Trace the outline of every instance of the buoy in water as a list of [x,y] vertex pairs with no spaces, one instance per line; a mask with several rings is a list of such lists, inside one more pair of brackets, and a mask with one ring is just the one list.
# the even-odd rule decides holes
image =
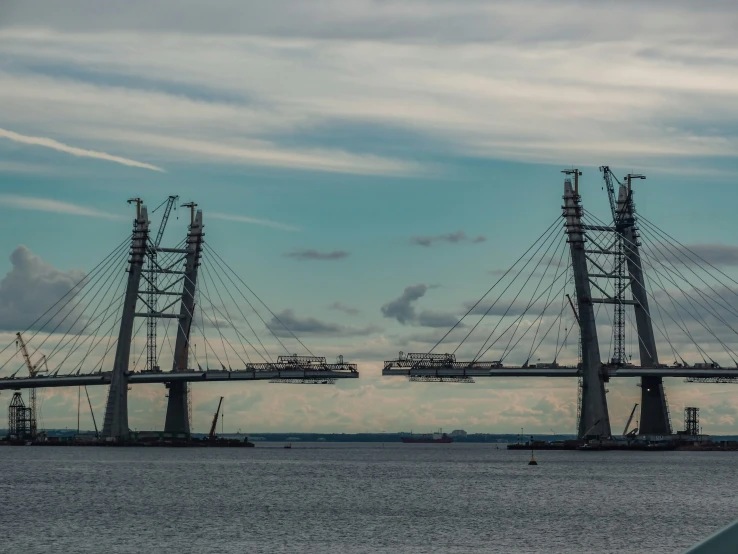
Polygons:
[[531,456],[531,458],[528,464],[529,466],[532,465],[538,465],[537,462],[533,456]]

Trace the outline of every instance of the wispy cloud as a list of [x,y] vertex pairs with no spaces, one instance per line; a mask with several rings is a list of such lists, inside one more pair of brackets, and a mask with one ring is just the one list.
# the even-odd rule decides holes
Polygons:
[[104,152],[84,149],[72,146],[62,143],[50,138],[24,135],[8,130],[0,128],[0,138],[5,138],[18,143],[48,148],[76,156],[104,160],[132,167],[147,169],[160,172],[164,171],[162,168],[149,164],[126,158],[109,154]]
[[[338,14],[329,0],[316,2],[304,13],[291,2],[254,3],[245,22],[235,9],[227,19],[233,33],[213,32],[202,14],[189,11],[175,21],[160,21],[142,32],[135,18],[109,17],[117,32],[74,32],[89,10],[73,18],[66,2],[63,16],[50,18],[44,30],[30,28],[0,29],[0,48],[14,56],[14,70],[0,71],[0,119],[7,125],[53,126],[76,140],[120,143],[135,152],[154,151],[173,160],[293,168],[368,175],[414,175],[433,172],[423,160],[457,155],[534,162],[600,163],[604,154],[612,164],[644,163],[664,167],[707,165],[714,156],[734,157],[738,141],[733,130],[738,113],[731,100],[738,88],[730,7],[699,10],[681,2],[665,10],[659,1],[645,2],[638,26],[616,34],[592,34],[597,21],[628,21],[627,7],[565,0],[555,5],[541,1],[449,4],[433,0],[412,2],[412,7],[347,0]],[[358,142],[333,140],[332,125],[357,131]],[[425,140],[398,144],[384,138],[397,129]],[[273,28],[274,13],[291,12],[290,21]],[[713,30],[699,45],[690,39],[701,27]],[[41,72],[38,67],[69,68],[67,77]],[[573,10],[582,15],[574,23],[565,15]]]
[[49,175],[58,173],[57,169],[48,166],[30,163],[10,161],[1,160],[0,163],[0,172],[3,173],[28,174]]
[[246,216],[226,214],[215,212],[208,214],[208,217],[227,221],[231,221],[264,226],[287,231],[300,231],[300,228],[290,225],[265,219],[255,218]]
[[346,251],[340,250],[329,252],[322,252],[312,249],[304,249],[302,250],[298,250],[285,254],[286,257],[294,258],[301,261],[314,260],[320,260],[324,261],[344,259],[350,255],[350,253]]
[[356,316],[360,314],[360,310],[352,306],[347,305],[339,301],[337,301],[328,306],[328,309],[336,311],[339,311],[351,316]]
[[221,136],[206,139],[123,131],[108,131],[97,134],[98,138],[149,146],[158,150],[174,153],[188,160],[193,156],[209,160],[215,159],[224,163],[292,168],[317,171],[364,175],[413,175],[422,173],[421,165],[412,162],[371,154],[358,154],[339,149],[317,148],[292,148],[259,139],[246,140],[236,137],[225,137]]
[[487,240],[485,236],[481,235],[473,238],[466,235],[466,233],[462,230],[455,231],[456,232],[432,236],[417,236],[411,238],[411,243],[425,247],[429,247],[438,242],[444,242],[454,244],[465,242],[478,243],[484,242]]
[[78,205],[47,198],[31,197],[9,194],[0,194],[0,205],[7,207],[23,210],[49,212],[63,214],[109,219],[121,219],[122,216]]

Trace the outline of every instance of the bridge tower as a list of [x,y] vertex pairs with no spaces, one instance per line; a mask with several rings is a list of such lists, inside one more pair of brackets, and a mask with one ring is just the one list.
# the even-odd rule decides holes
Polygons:
[[[189,368],[190,334],[195,306],[195,297],[199,265],[202,252],[203,234],[202,210],[195,211],[197,204],[189,203],[182,206],[190,208],[191,221],[187,238],[185,266],[178,327],[172,371],[183,371]],[[165,383],[169,391],[165,425],[165,432],[189,436],[190,430],[187,383],[176,381]]]
[[128,381],[127,376],[129,368],[130,349],[142,271],[147,248],[149,228],[149,222],[146,208],[140,198],[129,200],[129,203],[136,203],[137,215],[134,225],[131,244],[131,254],[128,272],[128,277],[111,379],[103,426],[103,437],[108,439],[125,440],[129,437],[128,414]]
[[[632,179],[642,179],[642,175],[627,175],[626,183],[620,186],[618,200],[617,232],[622,236],[624,253],[627,264],[639,343],[640,365],[646,367],[657,367],[659,363],[653,327],[645,285],[643,267],[641,259],[632,194]],[[641,411],[639,433],[645,435],[668,435],[672,432],[667,402],[661,377],[641,377]]]
[[582,386],[581,413],[578,432],[578,437],[595,436],[610,437],[611,432],[597,332],[594,308],[592,298],[585,245],[586,241],[586,232],[581,220],[582,215],[581,198],[578,191],[578,177],[582,174],[577,170],[566,170],[566,175],[573,175],[574,185],[567,176],[564,183],[564,198],[563,215],[570,246],[572,266],[577,299],[581,341],[582,360],[581,364]]

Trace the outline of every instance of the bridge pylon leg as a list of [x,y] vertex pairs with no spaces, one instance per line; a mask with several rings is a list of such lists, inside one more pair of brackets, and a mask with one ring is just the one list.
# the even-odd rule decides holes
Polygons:
[[[191,222],[187,239],[187,253],[186,257],[178,329],[174,353],[173,371],[184,371],[189,367],[190,334],[195,308],[195,298],[199,265],[202,252],[203,234],[202,211],[198,210],[195,215],[195,204],[190,204],[191,212]],[[168,400],[164,432],[180,435],[189,436],[191,432],[188,409],[188,393],[187,384],[183,382],[170,382],[166,384],[168,391]]]
[[[643,266],[640,254],[631,185],[629,176],[627,185],[621,185],[618,200],[618,223],[617,227],[623,238],[624,248],[630,281],[630,289],[635,303],[634,308],[641,366],[650,367],[657,367],[659,362],[647,292],[645,286]],[[672,433],[667,402],[661,377],[641,377],[641,412],[639,428],[639,435],[667,435]]]
[[127,396],[128,390],[127,374],[129,367],[131,342],[142,271],[147,245],[149,229],[149,221],[147,215],[147,209],[139,203],[138,214],[135,221],[131,247],[131,255],[128,278],[123,307],[114,363],[103,425],[103,438],[125,441],[129,436]]
[[581,342],[582,358],[581,368],[582,374],[582,388],[578,437],[583,438],[595,436],[606,438],[611,436],[611,432],[602,364],[600,355],[594,309],[592,299],[587,260],[585,249],[586,233],[581,221],[582,213],[581,201],[578,192],[578,169],[567,173],[574,173],[575,186],[568,177],[565,181],[563,215],[566,222],[566,231],[570,248],[577,300]]

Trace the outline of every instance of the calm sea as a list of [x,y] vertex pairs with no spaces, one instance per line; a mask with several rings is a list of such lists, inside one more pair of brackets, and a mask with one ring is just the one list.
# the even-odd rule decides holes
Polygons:
[[499,449],[492,445],[438,445],[293,443],[293,449],[261,443],[252,449],[76,448],[0,447],[0,551],[19,553],[53,552],[72,553],[375,553],[668,553],[679,552],[738,517],[738,453],[707,453],[537,452],[538,467],[527,466],[529,453]]

